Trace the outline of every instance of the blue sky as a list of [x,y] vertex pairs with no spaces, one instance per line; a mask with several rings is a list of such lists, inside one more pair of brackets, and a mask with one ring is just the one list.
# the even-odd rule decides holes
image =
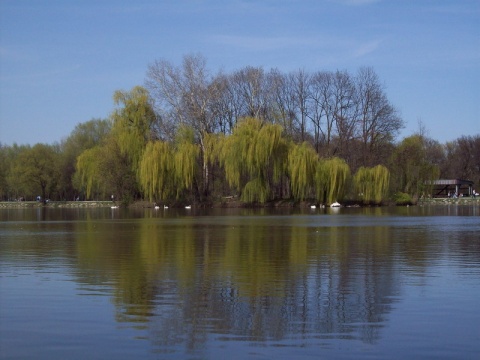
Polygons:
[[165,59],[179,66],[184,55],[198,53],[204,56],[212,73],[222,70],[229,72],[248,66],[261,66],[268,70],[276,67],[283,72],[301,69],[311,72],[327,70],[346,70],[353,74],[362,66],[372,66],[384,84],[388,98],[399,111],[406,124],[399,138],[410,135],[419,129],[420,120],[429,136],[443,143],[465,135],[480,134],[480,0],[204,0],[132,0],[0,0],[0,143],[9,145],[59,142],[68,136],[77,124],[95,118],[107,118],[114,108],[112,97],[115,90],[129,90],[136,85],[143,85],[148,65],[159,59]]

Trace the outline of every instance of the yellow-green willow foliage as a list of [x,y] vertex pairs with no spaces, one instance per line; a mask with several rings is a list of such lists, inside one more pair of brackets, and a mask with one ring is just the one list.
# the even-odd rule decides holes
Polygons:
[[87,150],[86,150],[77,157],[76,170],[76,175],[79,179],[81,185],[85,187],[86,193],[86,197],[90,198],[93,192],[99,191],[102,186],[102,177],[101,172],[98,171],[100,166],[100,161],[103,157],[103,150],[101,146],[96,146]]
[[122,91],[116,91],[113,96],[115,105],[122,105],[112,114],[113,126],[113,133],[116,138],[120,148],[121,153],[129,158],[131,162],[132,169],[137,172],[145,146],[152,136],[151,130],[156,118],[151,102],[148,91],[144,87],[136,86],[130,92]]
[[131,196],[138,191],[136,176],[130,166],[125,156],[121,154],[117,141],[114,137],[109,136],[103,144],[83,152],[77,159],[77,172],[75,176],[79,178],[78,185],[78,190],[87,190],[87,198],[100,196],[101,197],[105,195],[105,191],[115,195],[115,197],[125,203],[131,202]]
[[378,165],[372,168],[362,167],[358,169],[354,177],[355,188],[362,198],[364,202],[376,202],[378,205],[386,194],[389,187],[390,174],[388,169],[384,166]]
[[154,198],[167,199],[174,193],[175,180],[174,157],[173,150],[168,142],[156,141],[154,142],[149,142],[146,147],[140,163],[139,175],[140,185],[146,197],[148,197],[151,202]]
[[259,176],[258,162],[256,160],[255,147],[258,135],[262,126],[260,121],[254,118],[246,118],[238,123],[233,132],[227,139],[224,145],[222,154],[221,154],[225,170],[226,178],[230,186],[237,187],[240,191],[242,185],[241,181],[242,174],[250,178],[254,178]]
[[287,166],[288,146],[287,141],[282,137],[283,129],[279,124],[269,124],[267,125],[263,125],[258,134],[256,140],[255,153],[257,154],[255,163],[260,177],[266,179],[266,175],[267,170],[271,170],[274,182],[278,182],[285,171]]
[[341,158],[334,157],[329,159],[321,159],[317,168],[316,177],[315,175],[316,184],[317,200],[321,203],[325,203],[330,204],[336,201],[340,201],[345,194],[350,177],[350,169],[347,163]]
[[219,156],[222,150],[225,138],[225,135],[221,133],[207,133],[202,137],[203,141],[203,146],[201,146],[202,151],[203,169],[203,190],[204,194],[209,193],[210,189],[210,183],[213,178],[210,174],[213,170],[218,168],[220,163],[220,158]]
[[221,153],[223,145],[225,138],[224,134],[218,133],[220,134],[211,133],[207,133],[203,138],[203,142],[204,144],[203,149],[204,153],[204,157],[207,163],[211,165],[220,160],[218,155]]
[[288,157],[288,172],[290,179],[291,189],[293,197],[297,200],[303,200],[309,195],[315,184],[315,176],[317,171],[317,167],[319,163],[319,158],[314,148],[308,142],[304,142],[300,145],[292,144],[289,150]]
[[225,170],[226,179],[230,186],[242,192],[242,200],[249,202],[257,201],[262,202],[267,201],[270,195],[269,181],[278,182],[285,170],[288,145],[286,141],[282,136],[282,129],[280,125],[263,124],[256,118],[245,118],[237,125],[232,134],[224,140],[220,149],[219,159]]
[[242,200],[248,203],[257,201],[261,203],[265,203],[267,201],[270,194],[270,190],[269,186],[267,182],[263,181],[259,178],[256,178],[248,182],[247,182],[243,189],[242,194]]
[[192,128],[181,125],[177,132],[176,143],[176,147],[174,155],[174,166],[176,178],[177,196],[182,189],[191,189],[193,184],[194,179],[198,164],[197,160],[200,153],[199,147],[194,142],[194,133]]

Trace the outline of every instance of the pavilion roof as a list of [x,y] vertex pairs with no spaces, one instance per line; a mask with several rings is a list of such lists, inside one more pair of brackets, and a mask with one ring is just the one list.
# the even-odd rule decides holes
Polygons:
[[473,185],[473,181],[460,179],[438,179],[440,180],[435,180],[431,182],[427,182],[434,185]]

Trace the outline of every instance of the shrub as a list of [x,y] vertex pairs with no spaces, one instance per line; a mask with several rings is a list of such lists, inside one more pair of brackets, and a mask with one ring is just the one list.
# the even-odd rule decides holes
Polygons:
[[399,206],[409,205],[413,204],[413,202],[412,198],[409,194],[400,192],[394,195],[394,200],[396,205]]

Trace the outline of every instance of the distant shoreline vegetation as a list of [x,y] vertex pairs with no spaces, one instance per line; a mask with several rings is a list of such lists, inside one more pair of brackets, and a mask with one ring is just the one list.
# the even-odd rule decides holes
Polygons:
[[109,119],[95,119],[79,124],[67,138],[53,145],[47,144],[0,146],[0,200],[26,199],[77,200],[113,200],[116,204],[125,206],[140,201],[160,204],[184,203],[204,206],[221,203],[223,198],[234,197],[244,204],[269,204],[273,202],[308,203],[327,206],[334,202],[374,205],[392,203],[408,205],[433,195],[429,183],[438,178],[480,180],[480,134],[472,134],[444,144],[428,137],[421,123],[417,133],[397,141],[398,132],[404,125],[404,121],[388,99],[384,86],[372,68],[360,68],[357,73],[321,71],[310,73],[300,70],[289,73],[249,66],[231,73],[211,74],[202,55],[187,55],[179,66],[159,59],[148,67],[146,85],[135,87],[129,91],[116,91],[113,97],[114,109]]

